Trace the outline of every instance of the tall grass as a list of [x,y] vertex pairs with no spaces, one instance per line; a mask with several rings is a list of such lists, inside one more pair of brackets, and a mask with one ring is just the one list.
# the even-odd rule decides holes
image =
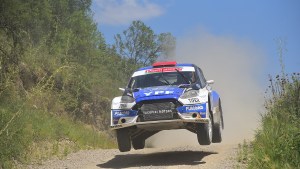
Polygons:
[[115,143],[107,134],[95,129],[91,126],[78,121],[75,121],[66,115],[59,115],[50,113],[34,107],[23,100],[17,100],[13,101],[5,98],[9,100],[0,100],[0,168],[12,168],[16,161],[24,163],[38,162],[53,156],[62,157],[72,152],[82,149],[107,148],[116,148]]
[[292,76],[284,75],[278,75],[274,78],[270,77],[270,85],[266,93],[268,94],[265,105],[266,113],[262,115],[261,128],[256,132],[255,139],[252,143],[252,152],[248,166],[250,168],[300,168],[300,74],[295,72]]

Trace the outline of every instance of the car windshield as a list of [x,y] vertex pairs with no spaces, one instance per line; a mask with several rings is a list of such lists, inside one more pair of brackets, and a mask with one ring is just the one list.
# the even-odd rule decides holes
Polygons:
[[[175,85],[177,86],[183,84],[189,84],[189,82],[194,82],[195,80],[195,72],[191,71],[185,71],[183,72],[167,72],[151,73],[138,76],[132,77],[128,85],[128,88],[134,89],[135,88],[143,88],[157,86],[162,86]],[[185,78],[186,76],[186,80]]]

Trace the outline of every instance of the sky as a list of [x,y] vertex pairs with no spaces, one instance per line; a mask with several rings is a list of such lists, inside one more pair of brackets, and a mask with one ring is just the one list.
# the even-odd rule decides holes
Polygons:
[[155,33],[169,32],[178,39],[184,38],[186,36],[199,29],[205,30],[207,33],[218,36],[229,37],[255,44],[265,53],[265,57],[261,60],[267,60],[265,74],[276,74],[280,72],[280,67],[277,47],[280,38],[282,42],[282,46],[286,49],[283,57],[285,68],[288,73],[300,71],[300,0],[268,0],[264,1],[254,0],[243,1],[235,0],[221,1],[199,0],[189,0],[185,1],[179,0],[163,0],[165,1],[156,0],[93,0],[92,9],[94,13],[94,19],[98,25],[99,29],[103,34],[108,44],[112,44],[114,35],[128,28],[131,22],[138,19],[142,21],[153,29]]
[[[244,138],[252,138],[255,129],[259,126],[260,113],[262,112],[264,92],[268,85],[268,74],[275,76],[281,72],[278,50],[280,46],[283,52],[284,73],[300,72],[300,0],[246,0],[242,1],[238,0],[215,1],[207,0],[129,0],[94,0],[92,7],[94,14],[94,19],[98,26],[99,31],[103,34],[108,44],[113,44],[115,35],[128,28],[132,20],[140,20],[153,29],[156,34],[169,32],[176,37],[176,53],[172,60],[183,63],[194,63],[202,69],[207,79],[215,80],[213,87],[221,95],[225,124],[225,141],[240,141]],[[159,137],[166,136],[165,140],[175,139],[164,132]],[[170,140],[165,143],[170,145]],[[182,140],[184,145],[187,140]]]

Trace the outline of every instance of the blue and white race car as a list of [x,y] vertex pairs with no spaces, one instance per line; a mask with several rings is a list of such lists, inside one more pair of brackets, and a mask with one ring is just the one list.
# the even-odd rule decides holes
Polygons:
[[206,81],[201,69],[193,64],[178,64],[175,62],[155,62],[152,66],[141,68],[134,72],[126,88],[119,88],[123,91],[123,95],[113,99],[111,107],[111,128],[116,131],[118,146],[121,152],[130,151],[132,145],[134,149],[143,149],[145,146],[145,140],[151,136],[163,130],[180,129],[186,129],[197,134],[198,141],[200,145],[208,145],[212,143],[220,143],[222,140],[221,132],[224,127],[223,116],[220,97],[218,93],[211,88],[210,84],[214,84],[213,80]]

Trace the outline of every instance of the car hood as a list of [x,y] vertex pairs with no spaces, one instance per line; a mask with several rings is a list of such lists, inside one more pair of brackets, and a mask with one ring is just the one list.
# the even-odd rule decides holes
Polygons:
[[133,95],[136,101],[136,103],[143,101],[150,100],[169,99],[175,99],[177,100],[182,94],[184,90],[184,88],[180,88],[176,86],[158,86],[154,87],[150,87],[137,90],[139,91],[133,92]]

